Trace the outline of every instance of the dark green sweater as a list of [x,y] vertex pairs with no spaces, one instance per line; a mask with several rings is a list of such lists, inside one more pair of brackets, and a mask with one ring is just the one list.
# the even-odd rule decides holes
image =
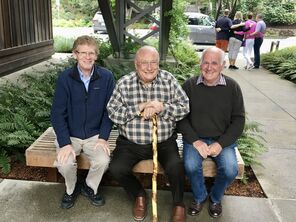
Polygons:
[[223,75],[226,81],[226,86],[222,85],[212,86],[207,86],[201,83],[197,85],[198,76],[190,78],[182,85],[190,101],[190,113],[182,120],[177,123],[178,131],[182,133],[185,141],[192,144],[192,143],[200,138],[214,138],[222,147],[226,147],[236,142],[236,141],[243,132],[245,120],[245,114],[243,98],[241,90],[238,84],[231,78]]

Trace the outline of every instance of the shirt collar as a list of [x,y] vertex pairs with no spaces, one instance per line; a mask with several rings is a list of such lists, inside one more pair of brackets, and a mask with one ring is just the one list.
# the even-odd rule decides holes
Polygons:
[[145,88],[149,88],[156,84],[158,82],[160,73],[161,73],[161,71],[160,69],[154,80],[148,84],[146,85],[141,81],[139,77],[137,71],[136,73],[138,82]]
[[[84,78],[83,72],[81,70],[79,64],[77,64],[77,68],[79,73],[80,79],[83,80]],[[90,79],[92,76],[94,72],[94,68],[93,66],[91,73],[90,72],[89,78],[86,79]]]
[[[214,86],[221,85],[226,86],[226,82],[225,77],[221,74],[220,73],[219,80]],[[201,74],[198,78],[196,84],[198,85],[202,83],[202,84],[206,85],[204,81],[203,75]]]

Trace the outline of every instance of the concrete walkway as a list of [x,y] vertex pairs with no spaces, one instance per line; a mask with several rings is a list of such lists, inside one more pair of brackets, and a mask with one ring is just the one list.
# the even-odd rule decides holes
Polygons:
[[[230,196],[225,196],[223,200],[223,216],[218,219],[213,219],[208,215],[206,206],[199,217],[187,217],[188,222],[194,221],[247,222],[253,221],[268,222],[294,222],[296,217],[296,135],[296,104],[295,100],[296,90],[296,85],[275,75],[264,69],[256,69],[249,71],[241,69],[233,71],[225,69],[224,73],[236,79],[242,88],[248,118],[261,124],[268,151],[258,158],[264,167],[253,166],[255,173],[262,187],[268,198],[253,198]],[[133,221],[131,214],[132,205],[122,188],[103,187],[102,190],[106,198],[106,205],[98,208],[91,205],[84,197],[80,196],[72,209],[66,210],[59,209],[59,203],[64,190],[64,184],[23,181],[0,179],[0,221],[19,221],[23,222],[30,221],[92,221],[117,222]],[[167,191],[159,191],[158,198],[159,203],[158,208],[160,222],[166,222],[170,220],[171,204],[171,194]],[[185,193],[185,204],[189,205],[192,197],[190,193]],[[151,221],[151,205],[148,205],[149,211],[145,221]],[[241,54],[237,64],[241,67],[245,66]]]

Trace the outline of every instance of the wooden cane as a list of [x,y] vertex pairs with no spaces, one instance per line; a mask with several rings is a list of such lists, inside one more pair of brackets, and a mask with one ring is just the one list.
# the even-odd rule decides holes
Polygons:
[[157,117],[155,114],[152,119],[153,124],[152,139],[153,158],[153,166],[152,185],[152,216],[153,216],[152,220],[153,222],[157,222],[158,221],[157,212],[157,182],[158,166],[157,147]]

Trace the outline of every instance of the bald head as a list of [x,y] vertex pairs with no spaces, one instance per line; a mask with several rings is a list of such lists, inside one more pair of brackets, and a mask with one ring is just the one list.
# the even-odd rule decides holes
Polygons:
[[138,50],[135,56],[135,60],[138,61],[142,60],[143,59],[143,55],[144,56],[147,54],[152,54],[157,57],[157,61],[159,62],[159,54],[155,47],[149,46],[144,46],[139,49]]

